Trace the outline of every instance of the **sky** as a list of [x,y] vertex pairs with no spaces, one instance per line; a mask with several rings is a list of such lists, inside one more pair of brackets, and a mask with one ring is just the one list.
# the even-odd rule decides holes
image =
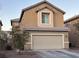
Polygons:
[[[41,1],[43,0],[0,0],[0,20],[1,20],[3,24],[2,29],[3,31],[7,31],[11,30],[11,24],[10,20],[12,19],[19,18],[21,14],[22,9],[28,7]],[[64,21],[69,18],[71,18],[71,17],[79,14],[79,0],[48,0],[49,2],[61,9],[67,13],[64,15]]]

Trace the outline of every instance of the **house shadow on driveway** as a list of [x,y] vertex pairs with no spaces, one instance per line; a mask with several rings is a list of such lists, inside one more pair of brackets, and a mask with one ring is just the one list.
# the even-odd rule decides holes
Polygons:
[[[1,51],[0,53],[3,53],[0,55],[1,57],[0,58],[40,58],[42,57],[36,54],[38,53],[34,51],[21,51],[21,53],[19,54],[14,50],[7,50],[5,51]],[[5,57],[3,57],[3,56],[4,56]]]
[[0,58],[7,58],[5,54],[1,53],[0,54]]

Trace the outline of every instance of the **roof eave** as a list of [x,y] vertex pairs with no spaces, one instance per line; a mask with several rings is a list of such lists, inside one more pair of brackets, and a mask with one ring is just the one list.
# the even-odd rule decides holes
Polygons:
[[64,14],[66,13],[62,10],[58,8],[52,4],[47,1],[42,1],[29,7],[25,8],[22,10],[19,22],[21,22],[22,17],[25,11],[30,9],[43,3],[46,3],[53,7]]
[[66,23],[67,23],[71,21],[75,20],[79,18],[79,15],[75,16],[74,16],[70,18],[63,22]]
[[49,32],[68,32],[68,30],[64,31],[60,31],[56,30],[57,31],[53,30],[24,30],[27,31],[38,31]]

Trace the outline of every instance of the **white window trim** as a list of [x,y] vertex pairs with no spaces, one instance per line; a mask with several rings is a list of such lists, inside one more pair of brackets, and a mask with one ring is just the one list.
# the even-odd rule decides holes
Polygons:
[[[41,27],[54,27],[53,18],[53,12],[47,9],[46,10],[42,10],[38,12],[38,26]],[[49,23],[42,23],[42,13],[49,13],[49,21],[48,19]]]

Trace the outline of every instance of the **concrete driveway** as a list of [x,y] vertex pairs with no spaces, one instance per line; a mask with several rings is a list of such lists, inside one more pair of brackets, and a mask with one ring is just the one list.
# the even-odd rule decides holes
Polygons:
[[27,50],[23,51],[24,52],[20,55],[19,55],[14,51],[0,51],[0,56],[6,58],[79,58],[79,52],[78,54],[79,50],[72,50],[68,49],[70,50],[64,49],[62,50],[32,50],[31,52],[25,51]]
[[38,55],[42,57],[43,58],[79,58],[79,53],[74,52],[67,50],[36,50]]

